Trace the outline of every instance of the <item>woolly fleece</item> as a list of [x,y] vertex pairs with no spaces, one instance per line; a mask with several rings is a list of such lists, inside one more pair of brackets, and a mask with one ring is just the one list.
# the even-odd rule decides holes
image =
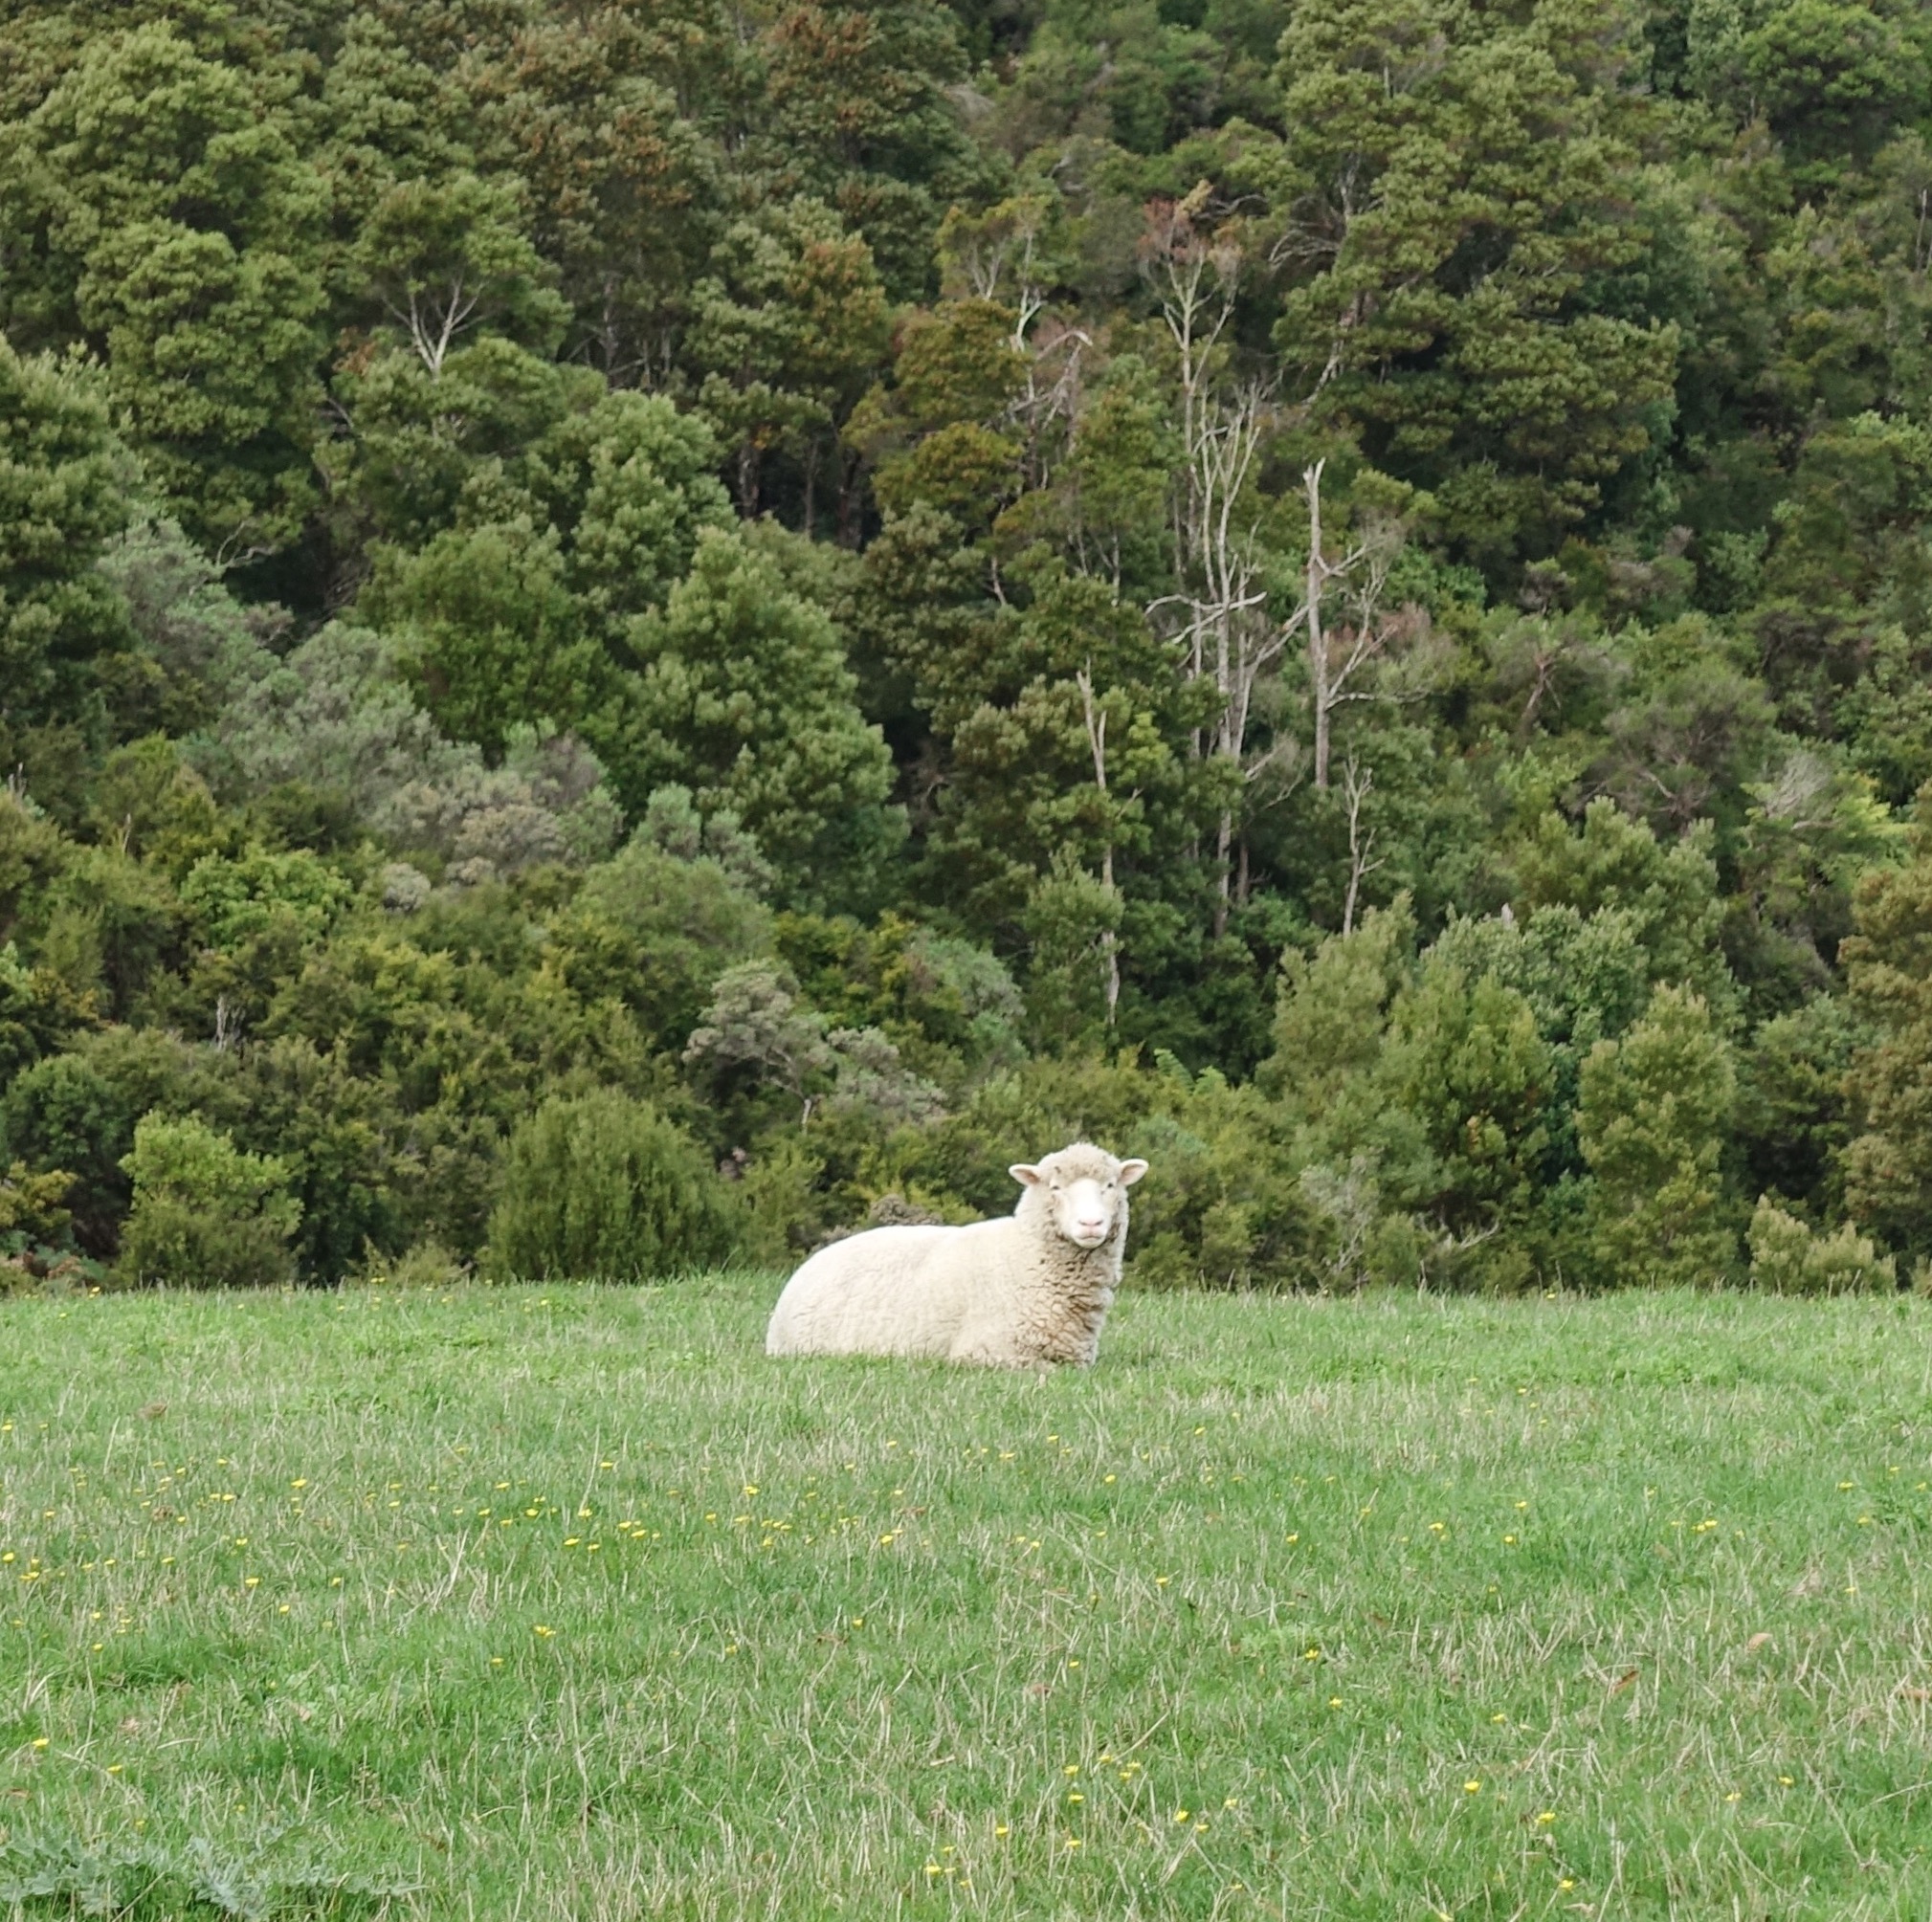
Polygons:
[[[962,1226],[887,1226],[861,1233],[821,1248],[795,1271],[780,1296],[769,1324],[766,1350],[771,1355],[855,1353],[942,1358],[963,1363],[1026,1369],[1056,1364],[1091,1365],[1120,1279],[1128,1223],[1127,1186],[1144,1172],[1145,1162],[1121,1162],[1092,1144],[1077,1143],[1014,1175],[1026,1183],[1013,1215]],[[1071,1199],[1077,1183],[1109,1213],[1104,1238],[1089,1248],[1072,1238]]]

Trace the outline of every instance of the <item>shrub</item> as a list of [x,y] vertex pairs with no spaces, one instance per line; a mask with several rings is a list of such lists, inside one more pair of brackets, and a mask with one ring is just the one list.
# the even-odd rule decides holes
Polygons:
[[300,1203],[283,1190],[288,1171],[278,1159],[243,1153],[225,1135],[195,1116],[172,1118],[150,1113],[136,1125],[133,1150],[122,1163],[134,1182],[134,1204],[122,1239],[118,1276],[126,1283],[236,1287],[283,1285],[294,1279],[294,1259],[290,1245],[300,1220]]
[[318,939],[353,895],[351,884],[306,849],[278,853],[255,848],[238,858],[210,853],[196,862],[180,889],[182,900],[195,915],[206,939],[217,949],[232,951],[281,922],[302,942]]
[[1212,1068],[1192,1076],[1170,1055],[1161,1054],[1157,1074],[1146,1077],[1156,1111],[1123,1132],[1116,1152],[1148,1159],[1154,1178],[1135,1189],[1129,1252],[1131,1277],[1141,1285],[1241,1288],[1305,1286],[1325,1278],[1322,1265],[1331,1238],[1328,1225],[1295,1178],[1294,1160],[1271,1125],[1266,1104],[1251,1090],[1232,1086]]
[[1675,987],[1657,989],[1645,1015],[1621,1040],[1598,1042],[1583,1063],[1577,1126],[1582,1152],[1595,1179],[1589,1244],[1604,1283],[1672,1287],[1721,1281],[1735,1258],[1735,1232],[1723,1220],[1721,1156],[1734,1098],[1735,1073],[1729,1049],[1699,996]]
[[0,1162],[0,1251],[11,1251],[13,1245],[52,1243],[63,1235],[72,1217],[60,1204],[74,1184],[75,1177],[59,1169],[34,1173],[16,1160],[10,1167]]
[[386,1286],[401,1291],[416,1290],[427,1291],[447,1289],[458,1285],[468,1277],[468,1267],[441,1243],[429,1238],[391,1257],[370,1247],[364,1261],[345,1279],[367,1286]]
[[650,1106],[613,1091],[598,1091],[579,1097],[551,1097],[516,1130],[506,1153],[500,1197],[491,1220],[485,1271],[495,1278],[589,1277],[635,1282],[719,1261],[731,1248],[733,1221],[722,1184],[690,1137]]
[[160,1030],[115,1027],[82,1038],[76,1051],[45,1058],[16,1076],[0,1100],[0,1130],[9,1153],[34,1170],[64,1169],[75,1179],[67,1197],[74,1239],[88,1254],[110,1260],[117,1250],[131,1189],[126,1159],[134,1145],[136,1122],[145,1114],[197,1112],[218,1123],[233,1118],[245,1106],[231,1081],[234,1060]]
[[1830,1236],[1817,1236],[1805,1222],[1778,1207],[1767,1195],[1760,1198],[1748,1229],[1751,1285],[1766,1292],[1785,1294],[1832,1294],[1892,1291],[1899,1285],[1894,1258],[1879,1255],[1873,1241],[1860,1235],[1850,1221]]
[[607,994],[623,999],[665,1047],[680,1046],[699,1022],[717,981],[729,967],[771,952],[774,926],[768,910],[718,860],[708,856],[689,861],[675,858],[638,836],[610,861],[590,870],[570,912],[553,929],[552,958],[558,973],[585,1000]]

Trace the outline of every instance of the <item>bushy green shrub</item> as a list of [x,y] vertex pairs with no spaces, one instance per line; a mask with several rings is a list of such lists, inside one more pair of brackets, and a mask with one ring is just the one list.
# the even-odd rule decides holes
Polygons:
[[[885,1141],[862,1169],[862,1185],[874,1193],[889,1190],[955,1199],[979,1216],[1009,1212],[1019,1193],[1008,1170],[1014,1161],[1032,1160],[1083,1138],[1123,1157],[1138,1151],[1127,1145],[1135,1129],[1159,1108],[1164,1097],[1158,1077],[1140,1065],[1133,1049],[1115,1056],[1087,1052],[1028,1062],[990,1076],[957,1113],[921,1130],[900,1130]],[[1138,1189],[1134,1197],[1137,1214],[1144,1196]]]
[[44,1058],[15,1077],[0,1098],[0,1132],[10,1152],[34,1170],[65,1169],[75,1182],[66,1198],[75,1240],[90,1254],[106,1260],[115,1254],[132,1190],[125,1160],[134,1145],[136,1121],[150,1111],[171,1114],[198,1112],[218,1125],[235,1120],[242,1104],[232,1082],[233,1059],[158,1029],[117,1027],[81,1037],[76,1050]]
[[1782,1294],[1834,1294],[1892,1291],[1898,1287],[1897,1265],[1891,1256],[1880,1256],[1873,1241],[1861,1235],[1850,1221],[1830,1236],[1819,1236],[1802,1220],[1778,1207],[1767,1195],[1760,1198],[1748,1230],[1751,1284],[1760,1290]]
[[1146,1159],[1155,1177],[1135,1188],[1129,1252],[1134,1279],[1144,1285],[1227,1288],[1305,1286],[1321,1282],[1333,1235],[1329,1224],[1298,1181],[1295,1158],[1264,1103],[1252,1089],[1234,1087],[1212,1068],[1191,1076],[1170,1056],[1163,1056],[1148,1082],[1154,1112],[1126,1130],[1116,1152]]
[[129,1285],[218,1286],[237,1287],[284,1285],[294,1279],[295,1265],[290,1244],[300,1222],[300,1203],[284,1190],[288,1171],[278,1158],[242,1153],[226,1136],[193,1116],[174,1118],[149,1113],[136,1126],[133,1150],[122,1163],[134,1182],[133,1205],[122,1238],[118,1276]]
[[517,1129],[508,1146],[483,1267],[492,1278],[592,1278],[641,1282],[722,1260],[733,1244],[733,1217],[723,1186],[691,1138],[647,1104],[608,1089],[580,1096],[549,1098]]
[[1594,1178],[1589,1244],[1600,1285],[1706,1286],[1724,1280],[1736,1258],[1735,1225],[1724,1221],[1721,1160],[1734,1097],[1735,1074],[1730,1050],[1699,995],[1665,986],[1655,991],[1647,1013],[1620,1041],[1599,1041],[1583,1063],[1577,1128],[1583,1153]]
[[76,1179],[64,1171],[31,1172],[17,1160],[10,1166],[0,1162],[0,1251],[9,1251],[13,1242],[50,1243],[64,1232],[71,1216],[61,1204]]
[[237,857],[210,853],[196,862],[180,888],[182,901],[194,913],[203,938],[217,949],[232,950],[282,920],[301,942],[318,938],[352,896],[352,884],[305,849],[275,853],[255,848]]
[[[1010,1212],[1019,1193],[1007,1168],[1086,1138],[1119,1155],[1146,1158],[1151,1175],[1133,1192],[1128,1257],[1131,1279],[1150,1286],[1272,1287],[1321,1283],[1333,1229],[1297,1182],[1298,1163],[1277,1115],[1255,1090],[1232,1085],[1213,1069],[1193,1075],[1166,1052],[1149,1069],[1127,1049],[1113,1057],[1094,1054],[1030,1062],[989,1077],[958,1113],[921,1129],[902,1129],[860,1160],[854,1197],[894,1192],[952,1219]],[[748,1180],[767,1211],[776,1196],[772,1177],[754,1164]]]
[[699,1022],[718,980],[729,967],[772,952],[773,917],[738,876],[710,855],[685,861],[663,851],[641,835],[588,874],[571,911],[553,930],[552,964],[573,990],[585,998],[612,995],[632,1007],[660,1047],[679,1048]]
[[453,1288],[467,1278],[470,1270],[447,1247],[433,1239],[423,1241],[391,1257],[371,1248],[364,1261],[344,1278],[348,1281],[366,1286],[386,1286],[401,1291],[428,1291]]
[[744,1261],[762,1268],[782,1269],[797,1265],[822,1240],[849,1225],[856,1216],[860,1198],[845,1183],[829,1181],[823,1129],[812,1132],[792,1128],[772,1137],[758,1154],[749,1158],[738,1192],[744,1217],[740,1247]]

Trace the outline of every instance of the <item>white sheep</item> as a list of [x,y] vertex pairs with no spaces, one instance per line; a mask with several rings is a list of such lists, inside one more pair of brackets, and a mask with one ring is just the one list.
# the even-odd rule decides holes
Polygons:
[[1023,1369],[1060,1363],[1091,1365],[1121,1275],[1129,1211],[1125,1190],[1147,1171],[1144,1160],[1121,1160],[1084,1141],[1010,1171],[1023,1187],[1013,1215],[959,1226],[885,1226],[822,1248],[793,1273],[776,1304],[767,1332],[767,1354],[843,1353],[937,1357],[966,1363]]

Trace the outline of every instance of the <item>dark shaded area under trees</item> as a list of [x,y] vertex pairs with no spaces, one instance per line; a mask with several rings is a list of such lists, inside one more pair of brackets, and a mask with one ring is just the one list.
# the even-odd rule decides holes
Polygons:
[[961,1217],[1009,1204],[1008,1161],[1086,1131],[1156,1165],[1136,1204],[1142,1278],[1210,1285],[1579,1287],[1742,1279],[1799,1291],[1907,1285],[1932,1254],[1932,24],[1893,0],[1536,0],[1482,11],[1420,0],[775,0],[768,5],[262,0],[22,5],[0,52],[0,1279],[330,1282],[351,1271],[645,1271],[738,1252],[778,1265],[874,1209]]

